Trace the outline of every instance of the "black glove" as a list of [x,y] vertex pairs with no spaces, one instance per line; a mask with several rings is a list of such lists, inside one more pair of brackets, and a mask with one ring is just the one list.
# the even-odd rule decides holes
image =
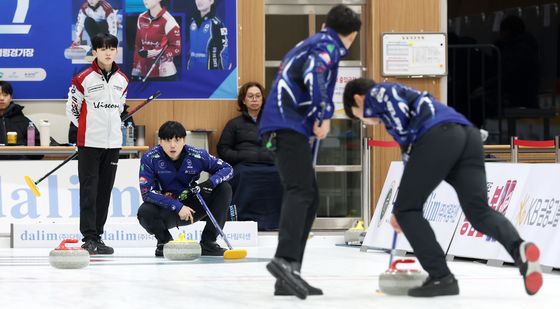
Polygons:
[[148,56],[148,52],[146,50],[142,49],[138,51],[138,55],[143,58],[146,58]]
[[197,185],[200,187],[202,195],[203,194],[208,194],[208,195],[212,193],[214,187],[212,181],[209,179]]

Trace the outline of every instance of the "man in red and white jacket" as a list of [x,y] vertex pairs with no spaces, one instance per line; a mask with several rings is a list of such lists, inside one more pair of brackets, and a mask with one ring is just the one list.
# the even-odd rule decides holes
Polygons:
[[120,70],[114,61],[117,54],[118,39],[111,34],[101,33],[92,39],[93,55],[96,57],[91,66],[74,77],[68,95],[66,106],[66,113],[71,122],[78,127],[77,141],[78,151],[78,168],[80,187],[80,230],[84,238],[82,247],[92,254],[112,254],[115,250],[102,242],[101,237],[107,217],[112,187],[114,183],[118,161],[119,151],[122,146],[121,120],[120,115],[123,110],[128,88],[128,80],[124,73]]
[[147,10],[139,15],[137,23],[137,31],[135,41],[135,47],[133,67],[131,76],[135,79],[149,78],[151,80],[175,80],[177,71],[176,67],[173,61],[174,57],[181,54],[181,36],[180,27],[172,15],[168,12],[166,8],[161,6],[161,2],[157,0],[144,0]]

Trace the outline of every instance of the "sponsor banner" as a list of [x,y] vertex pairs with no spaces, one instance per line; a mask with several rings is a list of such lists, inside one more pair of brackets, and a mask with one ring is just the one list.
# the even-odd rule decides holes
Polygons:
[[[72,160],[37,185],[40,192],[40,197],[35,197],[24,181],[24,175],[37,180],[62,162],[58,160],[18,161],[0,161],[0,217],[0,233],[6,234],[10,232],[10,223],[59,223],[78,222],[79,218],[79,182],[77,172],[77,160]],[[113,221],[137,223],[137,211],[142,202],[138,183],[139,159],[119,159],[115,182],[111,194],[111,200],[108,215],[108,223]]]
[[[162,94],[160,98],[197,99],[237,99],[237,0],[214,0],[207,16],[211,18],[202,20],[195,1],[175,0],[163,1],[166,13],[154,19],[138,17],[148,11],[143,0],[105,0],[94,6],[88,6],[86,0],[1,0],[0,7],[0,80],[11,81],[18,100],[66,99],[72,77],[89,66],[95,57],[91,47],[91,37],[100,32],[109,32],[118,38],[116,62],[130,81],[128,95],[129,99],[143,99],[160,89]],[[148,5],[153,2],[158,5],[162,1],[148,1]]]
[[[81,240],[82,236],[79,230],[79,223],[76,219],[74,223],[18,223],[12,225],[11,248],[55,248],[64,239],[71,238]],[[155,247],[156,241],[153,235],[148,234],[138,223],[125,222],[118,223],[114,222],[106,224],[104,233],[102,236],[103,241],[107,244],[116,248],[133,247]],[[225,224],[224,229],[224,233],[230,242],[234,247],[246,247],[257,246],[258,233],[257,232],[257,223],[252,221],[230,221]],[[200,221],[193,224],[172,229],[170,231],[174,239],[178,239],[180,233],[184,233],[186,239],[191,240],[200,241],[206,222]],[[218,242],[222,247],[227,247],[221,236],[218,236]]]
[[[527,184],[529,174],[533,165],[525,164],[495,163],[486,163],[487,180],[488,200],[489,206],[506,216],[512,222],[517,210],[517,206],[522,195],[523,189]],[[457,228],[450,248],[448,254],[455,256],[482,259],[501,259],[504,255],[509,257],[506,261],[511,260],[503,247],[494,239],[475,230],[470,222],[463,215]]]
[[[560,182],[558,182],[558,176],[560,173],[560,164],[532,164],[530,172],[519,198],[514,205],[509,204],[513,211],[512,216],[508,217],[519,231],[522,238],[535,243],[539,246],[541,253],[541,264],[549,266],[560,267]],[[511,261],[510,256],[503,250],[498,258],[505,261]]]
[[[391,249],[393,230],[389,222],[394,204],[396,200],[398,188],[402,175],[403,167],[402,162],[392,162],[384,185],[372,219],[365,238],[363,244],[367,247],[387,249]],[[424,216],[429,222],[435,233],[438,242],[445,252],[449,246],[461,214],[461,211],[456,194],[452,187],[446,183],[441,183],[434,191],[425,202],[423,212]],[[400,250],[413,251],[405,237],[399,237],[396,248]]]

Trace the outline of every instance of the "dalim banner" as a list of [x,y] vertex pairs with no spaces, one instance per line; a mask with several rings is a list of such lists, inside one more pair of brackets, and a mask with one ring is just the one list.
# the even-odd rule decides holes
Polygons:
[[[391,249],[393,230],[389,222],[396,199],[403,170],[402,162],[392,162],[389,169],[383,188],[365,238],[363,244],[367,248]],[[424,205],[424,217],[428,220],[436,235],[437,240],[444,250],[448,248],[461,214],[461,210],[458,202],[457,195],[448,183],[442,183],[436,189],[428,198]],[[410,252],[413,251],[404,234],[400,234],[397,243],[396,249]]]
[[[0,233],[10,233],[10,224],[29,223],[66,223],[70,222],[78,224],[79,218],[79,184],[77,164],[77,160],[72,160],[37,185],[41,194],[40,197],[35,197],[24,181],[24,176],[30,176],[34,181],[38,179],[61,163],[63,161],[53,160],[42,160],[40,161],[0,161],[0,217]],[[111,194],[111,199],[107,222],[115,221],[137,223],[137,211],[142,202],[139,190],[138,176],[140,159],[119,159],[115,182]]]
[[[541,252],[541,265],[560,268],[560,184],[557,180],[560,170],[560,164],[532,164],[486,163],[487,189],[489,206],[506,217],[516,228],[523,239],[537,244]],[[424,216],[430,223],[442,248],[451,256],[509,262],[513,261],[509,254],[495,239],[476,230],[462,212],[453,189],[448,184],[440,184],[424,204]],[[377,248],[388,249],[391,245],[391,236],[393,231],[389,224],[391,210],[394,205],[402,171],[402,162],[392,162],[368,231],[363,243],[364,248]],[[411,251],[410,245],[401,236],[397,249]]]
[[[76,239],[81,240],[82,236],[79,230],[79,223],[76,219],[74,223],[22,223],[12,224],[11,243],[11,248],[55,248],[63,239]],[[104,233],[101,239],[108,244],[116,248],[133,247],[155,247],[157,241],[154,236],[149,234],[137,223],[133,223],[129,221],[122,222],[113,222],[106,224]],[[252,247],[257,246],[258,242],[257,222],[252,221],[227,221],[224,227],[224,233],[230,242],[234,247]],[[200,241],[205,224],[210,224],[203,221],[199,221],[193,224],[176,228],[169,229],[174,239],[179,239],[179,234],[182,232],[187,240]],[[220,235],[217,240],[222,247],[226,248],[226,244]]]
[[101,32],[115,35],[119,41],[117,49],[116,63],[130,80],[128,97],[135,99],[145,98],[157,90],[162,92],[161,98],[196,99],[233,99],[237,97],[237,0],[192,1],[180,0],[150,1],[136,0],[1,0],[0,6],[0,79],[14,84],[14,98],[27,100],[42,99],[66,99],[72,77],[89,66],[96,56],[91,47],[91,38]]
[[[527,183],[528,176],[534,165],[524,164],[498,163],[486,163],[487,180],[488,200],[489,206],[505,216],[513,223],[513,215],[518,205],[523,189]],[[463,215],[457,228],[450,248],[448,254],[455,256],[491,260],[498,260],[501,252],[505,253],[505,251],[499,243],[494,239],[474,229],[472,225]]]

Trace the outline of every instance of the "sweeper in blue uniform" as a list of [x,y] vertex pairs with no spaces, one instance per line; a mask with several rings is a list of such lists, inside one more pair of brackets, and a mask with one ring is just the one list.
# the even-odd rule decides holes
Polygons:
[[481,133],[464,116],[438,101],[430,94],[396,83],[376,83],[371,80],[360,78],[347,83],[343,96],[345,111],[348,117],[362,120],[363,123],[373,125],[383,123],[387,131],[401,147],[403,160],[405,166],[391,220],[393,228],[404,233],[423,268],[428,272],[429,276],[422,286],[408,290],[409,296],[426,297],[459,294],[458,282],[448,268],[445,258],[445,253],[436,241],[435,235],[428,222],[423,216],[423,206],[427,198],[442,181],[446,181],[455,189],[464,214],[476,230],[497,240],[509,253],[517,265],[524,280],[526,291],[530,296],[537,293],[543,284],[539,260],[539,248],[533,243],[524,241],[508,219],[488,205],[487,188]]

